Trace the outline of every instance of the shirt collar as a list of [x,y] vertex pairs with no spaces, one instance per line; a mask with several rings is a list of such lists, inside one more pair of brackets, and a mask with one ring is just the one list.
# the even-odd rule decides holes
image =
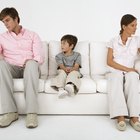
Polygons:
[[[122,42],[121,36],[119,34],[118,39],[119,44],[124,45]],[[129,37],[128,38],[126,44],[129,42],[131,41],[129,40],[131,40],[133,36]]]
[[20,34],[22,34],[23,35],[25,31],[25,29],[21,26]]
[[19,34],[17,35],[13,32],[6,31],[8,32],[6,33],[8,33],[14,36],[20,36],[21,35],[22,36],[24,34],[25,30],[26,29],[21,26],[21,29]]
[[63,51],[62,54],[67,57],[68,57],[72,55],[73,55],[74,52],[73,49],[70,55],[66,55]]

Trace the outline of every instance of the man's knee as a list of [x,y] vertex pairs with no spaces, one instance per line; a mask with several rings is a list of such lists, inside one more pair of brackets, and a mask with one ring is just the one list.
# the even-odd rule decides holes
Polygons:
[[26,67],[35,68],[37,67],[38,69],[38,63],[34,60],[28,60],[26,63]]
[[0,60],[0,69],[6,68],[5,67],[7,64],[5,60]]

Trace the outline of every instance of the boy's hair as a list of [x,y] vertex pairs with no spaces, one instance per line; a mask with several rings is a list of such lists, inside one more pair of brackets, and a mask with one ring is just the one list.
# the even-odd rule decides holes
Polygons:
[[73,43],[73,49],[74,49],[77,43],[78,39],[77,37],[73,35],[67,34],[68,35],[64,35],[61,39],[61,41],[66,41],[70,44],[68,45],[72,45]]
[[7,7],[3,9],[0,14],[0,18],[1,22],[6,16],[9,16],[14,19],[18,18],[18,24],[20,21],[19,15],[16,9],[12,7],[11,8]]

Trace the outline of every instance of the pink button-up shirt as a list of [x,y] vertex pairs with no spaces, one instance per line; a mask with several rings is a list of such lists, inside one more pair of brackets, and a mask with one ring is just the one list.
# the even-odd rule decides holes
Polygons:
[[22,67],[25,63],[26,60],[31,60],[31,59],[36,61],[40,64],[43,63],[43,52],[42,48],[41,41],[38,35],[35,33],[26,29],[22,28],[20,33],[17,36],[14,32],[10,32],[8,31],[0,35],[0,55],[1,53],[4,57],[5,61],[13,65],[20,66]]

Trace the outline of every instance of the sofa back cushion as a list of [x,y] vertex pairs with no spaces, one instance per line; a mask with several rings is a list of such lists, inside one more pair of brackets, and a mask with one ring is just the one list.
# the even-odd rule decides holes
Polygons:
[[41,79],[46,79],[48,75],[48,46],[47,42],[43,41],[42,40],[43,51],[44,59],[44,63],[40,65],[41,77]]
[[[75,51],[79,52],[81,54],[82,68],[81,67],[80,72],[85,76],[89,76],[89,42],[85,41],[83,42],[78,42],[74,50]],[[57,70],[57,65],[55,60],[55,56],[59,53],[61,52],[61,42],[59,41],[50,41],[49,44],[49,76],[52,77],[56,75],[57,73],[56,74]]]
[[91,75],[92,77],[96,75],[104,75],[107,71],[108,73],[109,69],[107,65],[107,46],[106,48],[107,43],[103,42],[91,42],[90,45],[90,61],[91,71]]

